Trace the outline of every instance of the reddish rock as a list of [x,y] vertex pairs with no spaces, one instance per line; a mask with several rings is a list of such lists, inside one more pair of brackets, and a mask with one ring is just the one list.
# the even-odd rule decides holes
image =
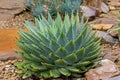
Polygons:
[[94,69],[89,70],[85,75],[86,75],[87,80],[104,80],[114,76],[120,74],[120,72],[118,68],[116,65],[114,65],[116,64],[111,61],[107,59],[106,59],[104,60],[103,60],[100,62],[101,66]]
[[15,49],[19,49],[18,48],[16,44],[16,38],[18,38],[18,33],[17,35],[18,30],[16,29],[1,29],[0,32],[0,60],[10,59],[17,58],[18,58],[18,57],[14,51]]

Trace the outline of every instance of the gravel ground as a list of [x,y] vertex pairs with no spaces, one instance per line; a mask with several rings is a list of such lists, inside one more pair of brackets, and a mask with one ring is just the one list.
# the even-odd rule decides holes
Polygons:
[[16,67],[12,64],[19,61],[20,60],[18,60],[10,60],[6,61],[0,61],[0,80],[20,80],[21,79],[21,75],[19,75],[17,74],[17,70]]
[[17,14],[15,18],[8,21],[0,21],[0,29],[6,28],[4,29],[15,28],[13,29],[18,28],[16,29],[20,28],[24,28],[24,24],[25,20],[29,20],[32,21],[34,19],[31,17],[31,13],[30,12],[26,12],[26,11],[22,13],[18,15]]

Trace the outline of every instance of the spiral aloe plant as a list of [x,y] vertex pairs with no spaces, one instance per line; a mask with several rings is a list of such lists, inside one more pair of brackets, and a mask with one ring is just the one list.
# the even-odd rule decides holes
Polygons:
[[87,25],[87,21],[85,24],[82,20],[82,22],[83,23],[79,24],[79,17],[77,16],[74,17],[72,14],[71,18],[67,15],[66,14],[64,20],[62,20],[60,15],[58,14],[56,19],[54,21],[49,14],[47,21],[43,16],[41,19],[35,19],[35,25],[32,25],[32,23],[28,21],[26,21],[26,27],[28,30],[27,32],[20,30],[19,32],[20,38],[17,42],[17,44],[21,49],[21,50],[16,51],[19,55],[23,57],[26,60],[23,62],[19,62],[15,64],[19,70],[18,72],[24,74],[23,77],[24,79],[33,75],[38,77],[41,78],[57,78],[62,76],[67,77],[79,77],[84,73],[95,66],[95,64],[94,63],[98,61],[100,59],[99,55],[101,50],[100,43],[99,41],[96,41],[95,37],[95,33],[91,33],[92,29],[88,29]]
[[49,14],[53,17],[51,18],[56,18],[57,12],[60,12],[62,16],[63,15],[66,13],[70,15],[73,13],[75,14],[77,11],[80,11],[80,6],[83,2],[83,0],[25,0],[27,1],[27,5],[29,10],[32,11],[34,17],[38,18],[41,14],[45,16],[47,16],[48,13],[51,13]]

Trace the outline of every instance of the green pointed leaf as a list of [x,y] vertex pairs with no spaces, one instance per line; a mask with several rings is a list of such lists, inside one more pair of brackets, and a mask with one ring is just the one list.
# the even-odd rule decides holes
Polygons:
[[21,78],[25,79],[32,76],[32,73],[28,71],[23,75],[23,77]]
[[54,65],[47,63],[41,62],[42,65],[47,67],[48,68],[53,68],[54,66]]
[[50,53],[49,56],[54,60],[56,60],[60,58],[54,53]]
[[63,67],[67,65],[67,62],[63,59],[59,59],[55,61],[55,65],[59,67]]
[[88,69],[84,66],[81,66],[80,69],[84,72],[88,71],[86,70]]
[[68,30],[68,29],[70,26],[70,20],[68,15],[66,13],[65,19],[64,17],[64,22],[66,30]]
[[[49,58],[48,57],[41,54],[40,57],[44,62],[48,63],[52,63],[54,61],[49,60]],[[48,54],[48,56],[49,56],[49,55]]]
[[67,67],[68,70],[72,72],[79,73],[80,71],[80,70],[74,67]]
[[67,69],[63,68],[59,69],[59,72],[65,76],[70,76],[71,74]]
[[95,54],[90,56],[86,59],[84,60],[91,60],[97,58],[99,56],[101,51],[100,51]]
[[73,32],[73,28],[74,27],[70,26],[66,36],[68,41],[73,40],[73,35],[74,37]]
[[85,53],[85,48],[83,47],[77,51],[76,52],[77,59],[76,62],[81,60],[85,57],[83,57]]
[[57,13],[57,17],[55,21],[56,28],[57,27],[59,26],[62,27],[62,21],[61,17],[59,13]]
[[46,66],[39,65],[33,64],[31,64],[31,66],[33,69],[42,71],[47,69]]
[[63,58],[68,55],[67,51],[62,47],[59,47],[61,48],[57,48],[59,49],[55,52],[57,56],[60,56],[58,57]]
[[44,27],[50,27],[51,26],[44,16],[42,14],[42,18],[41,21],[43,25],[44,23]]
[[33,62],[41,62],[31,57],[31,55],[29,54],[24,53],[23,55],[25,59]]
[[23,62],[18,62],[14,63],[15,67],[16,65],[18,69],[23,69],[23,65],[22,67]]
[[41,62],[43,60],[39,57],[34,55],[35,54],[30,54],[32,58],[34,58],[36,60]]
[[[36,31],[39,36],[40,37],[35,37],[41,40],[41,42],[42,42],[48,46],[49,46],[50,40],[49,42],[49,38],[48,40],[47,37],[42,34],[44,33],[40,33],[42,32],[36,30]],[[34,38],[34,35],[33,36]],[[39,40],[39,42],[40,42],[40,41]]]
[[36,28],[40,30],[40,24],[38,19],[36,18],[35,17],[35,22]]
[[18,70],[17,72],[18,74],[22,74],[26,72],[23,70]]
[[48,21],[51,26],[53,26],[53,21],[51,16],[49,12],[48,15]]
[[75,46],[73,40],[69,41],[65,46],[65,48],[70,55],[74,50],[75,47],[73,46]]
[[53,51],[48,47],[50,46],[46,46],[44,43],[40,42],[41,48],[48,54],[51,52]]
[[73,26],[76,20],[75,19],[74,15],[72,13],[71,18],[71,25]]
[[[55,33],[56,32],[50,31],[50,29],[48,29],[48,33],[50,41],[51,39],[56,40],[57,40],[57,36],[56,38]],[[54,30],[53,28],[52,30]]]
[[56,51],[60,46],[55,40],[51,40],[51,42],[50,46],[53,51]]
[[50,78],[50,72],[48,71],[44,71],[46,72],[41,72],[41,76],[45,78]]
[[51,77],[56,78],[60,77],[61,75],[61,73],[56,69],[52,69],[54,70],[50,70],[50,73]]
[[76,61],[77,57],[75,53],[71,53],[73,54],[70,54],[64,58],[69,64],[72,64]]
[[78,25],[76,21],[73,26],[73,39],[77,39],[76,38],[78,34]]
[[66,42],[66,37],[63,31],[59,34],[61,35],[58,37],[58,43],[62,46],[64,46]]
[[81,61],[75,64],[72,64],[77,67],[86,66],[90,64],[92,62],[88,61],[82,62]]
[[82,33],[80,33],[77,38],[76,38],[74,42],[75,44],[75,50],[78,50],[80,46],[81,44],[82,46],[83,37]]

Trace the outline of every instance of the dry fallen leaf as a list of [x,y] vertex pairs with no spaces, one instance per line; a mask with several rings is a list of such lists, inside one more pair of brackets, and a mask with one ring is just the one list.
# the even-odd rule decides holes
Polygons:
[[94,24],[93,27],[93,29],[98,30],[107,30],[111,28],[112,28],[113,24]]

